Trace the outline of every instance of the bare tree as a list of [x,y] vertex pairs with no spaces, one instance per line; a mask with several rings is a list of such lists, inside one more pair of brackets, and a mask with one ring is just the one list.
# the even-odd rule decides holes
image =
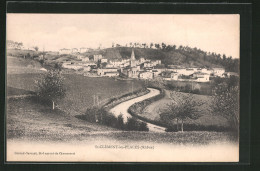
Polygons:
[[177,130],[179,129],[178,124],[179,126],[179,121],[181,121],[181,130],[183,133],[184,129],[183,126],[185,121],[188,119],[192,119],[193,120],[198,119],[200,116],[201,109],[198,107],[204,104],[202,101],[195,100],[194,95],[192,94],[175,93],[171,93],[171,98],[173,101],[173,102],[166,105],[166,108],[162,109],[161,112],[160,116],[162,120],[172,121],[172,120],[176,119],[177,123]]
[[217,85],[214,90],[213,100],[211,106],[211,107],[213,114],[216,114],[221,116],[227,119],[230,124],[230,127],[233,128],[238,129],[239,123],[239,89],[238,85],[232,85],[228,86],[227,84],[220,83],[222,84]]
[[58,70],[52,70],[48,71],[44,76],[44,77],[39,80],[34,81],[36,82],[37,89],[38,87],[37,95],[42,98],[45,99],[52,101],[52,108],[54,111],[55,107],[55,101],[60,98],[64,97],[66,91],[63,84],[63,80],[64,80],[61,74]]

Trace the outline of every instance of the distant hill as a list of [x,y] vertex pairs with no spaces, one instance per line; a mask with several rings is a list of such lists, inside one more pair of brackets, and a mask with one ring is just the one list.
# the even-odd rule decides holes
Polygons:
[[[221,57],[220,59],[220,54],[214,54],[216,53],[209,54],[206,52],[199,50],[190,48],[188,49],[163,49],[143,48],[134,48],[136,59],[138,59],[142,57],[144,58],[153,60],[158,59],[162,60],[162,63],[169,65],[181,65],[187,67],[223,67],[227,70],[238,72],[238,66],[239,62],[236,60],[231,59],[224,61]],[[113,59],[130,58],[132,49],[131,47],[117,47],[113,48],[109,48],[100,50],[94,50],[90,52],[86,52],[85,55],[90,56],[96,54],[102,54],[105,58],[109,59]]]

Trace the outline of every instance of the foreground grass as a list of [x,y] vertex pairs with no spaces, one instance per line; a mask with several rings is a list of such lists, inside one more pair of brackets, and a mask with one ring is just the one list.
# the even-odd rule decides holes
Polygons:
[[116,129],[93,123],[90,123],[76,118],[59,110],[52,111],[47,107],[36,103],[29,98],[24,99],[11,99],[8,101],[7,116],[7,140],[24,140],[44,142],[69,142],[74,141],[82,142],[89,141],[103,141],[107,140],[125,142],[145,142],[158,143],[181,144],[205,144],[218,142],[219,140],[227,142],[236,142],[238,137],[228,132],[204,132],[200,131],[194,132],[173,132],[157,133],[145,132],[125,131],[121,131]]
[[[202,95],[195,95],[194,93],[193,97],[194,95],[195,100],[201,101],[205,104],[199,107],[201,111],[200,115],[202,116],[195,120],[189,120],[185,121],[185,124],[191,124],[205,126],[229,127],[229,124],[226,119],[221,116],[213,115],[209,110],[209,106],[211,102],[211,98],[210,96]],[[178,93],[179,96],[183,96],[188,94],[187,93],[177,92],[167,90],[165,90],[166,92],[166,96],[162,99],[153,103],[145,108],[141,116],[154,120],[159,120],[160,118],[160,114],[163,109],[167,107],[167,104],[171,104],[173,101],[170,97],[170,93],[173,93],[173,95],[177,93]]]

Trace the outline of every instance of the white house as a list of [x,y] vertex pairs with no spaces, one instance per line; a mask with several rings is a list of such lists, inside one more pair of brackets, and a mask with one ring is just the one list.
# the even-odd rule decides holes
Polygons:
[[113,66],[111,67],[119,67],[123,64],[122,60],[116,60],[118,59],[114,60],[110,60],[109,63],[109,64]]
[[76,48],[72,48],[71,53],[77,53],[78,51],[78,49]]
[[140,72],[139,77],[141,79],[153,79],[153,73],[151,72]]
[[82,61],[87,62],[89,62],[89,57],[84,57],[83,56]]
[[78,70],[83,68],[85,66],[81,65],[83,64],[70,62],[66,62],[62,64],[63,69],[64,68]]
[[110,77],[115,77],[119,76],[119,74],[116,70],[116,72],[107,72],[106,71],[105,76]]
[[108,61],[108,59],[104,58],[102,60],[101,58],[101,63],[107,63]]
[[140,64],[145,62],[146,61],[145,58],[140,58],[139,61]]
[[102,59],[102,55],[94,55],[94,61],[97,62],[97,61]]
[[209,82],[209,80],[210,74],[206,73],[197,72],[193,74],[193,77],[198,79],[195,80],[198,82]]
[[70,49],[62,48],[64,49],[60,49],[59,52],[60,56],[62,54],[70,54],[71,52],[71,50]]
[[213,68],[213,72],[215,76],[223,77],[225,72],[225,69],[223,68]]
[[171,79],[174,80],[178,80],[179,74],[176,72],[172,72],[171,75]]
[[82,47],[82,48],[79,49],[79,52],[82,53],[87,52],[87,48]]
[[84,71],[90,71],[91,69],[91,67],[89,66],[84,66],[83,70],[84,68]]
[[100,76],[106,76],[106,73],[113,73],[117,72],[118,74],[117,68],[98,68],[97,70],[97,74]]

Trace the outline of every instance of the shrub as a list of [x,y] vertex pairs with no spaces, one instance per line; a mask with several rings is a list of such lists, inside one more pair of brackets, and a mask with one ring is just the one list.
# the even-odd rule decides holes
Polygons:
[[133,117],[129,118],[128,119],[126,125],[126,130],[130,131],[133,130],[137,131],[139,126],[138,121]]
[[147,123],[143,122],[142,121],[139,125],[139,131],[149,131],[149,128],[147,127]]
[[125,128],[124,120],[122,115],[120,114],[117,118],[117,126],[115,126],[119,129],[124,130]]

